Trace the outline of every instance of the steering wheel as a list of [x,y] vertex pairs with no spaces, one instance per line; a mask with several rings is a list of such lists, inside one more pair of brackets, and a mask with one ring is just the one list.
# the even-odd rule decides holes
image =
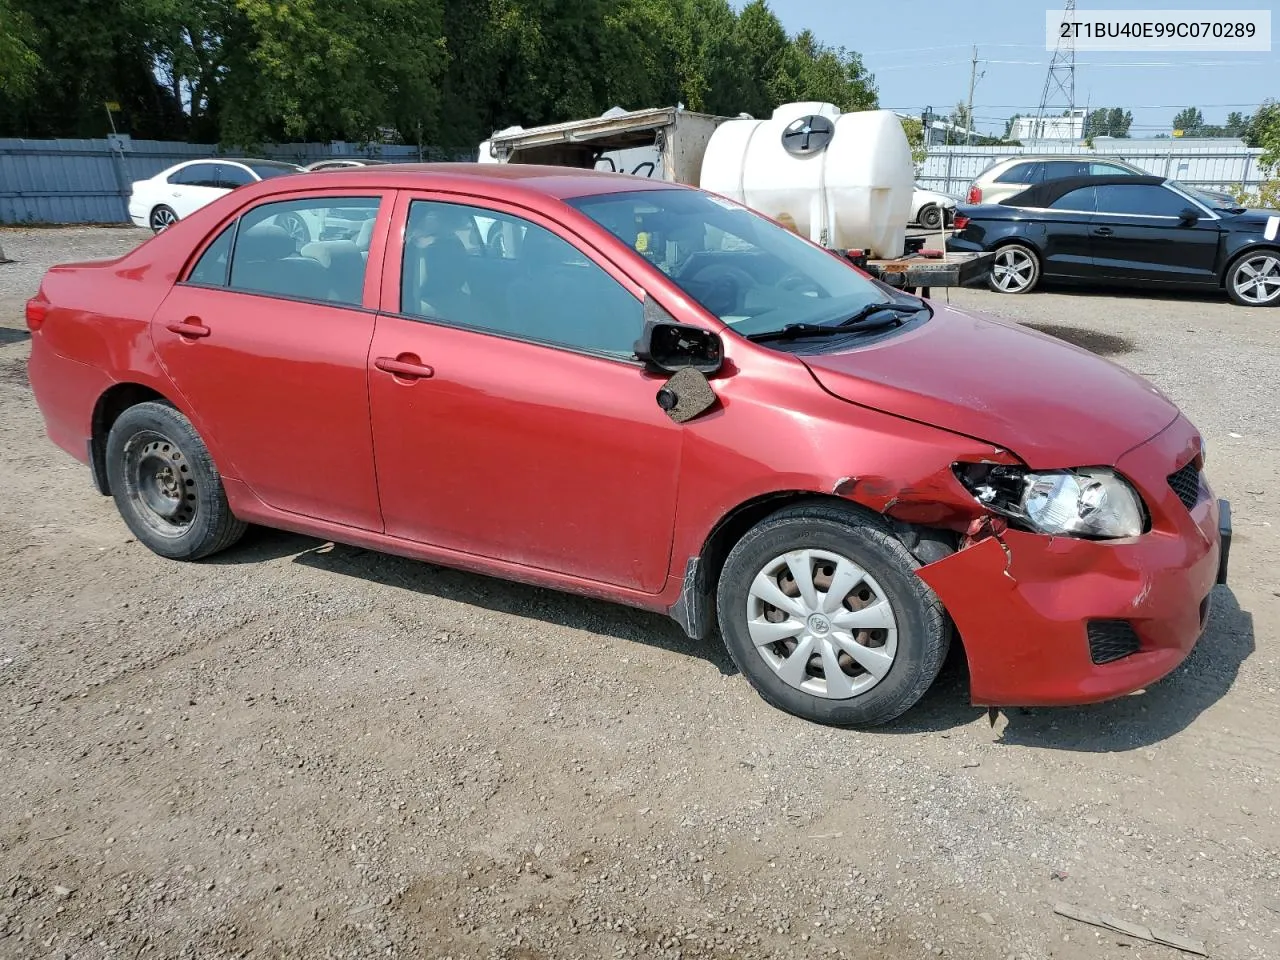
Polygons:
[[683,282],[696,286],[704,286],[707,292],[702,299],[705,306],[718,315],[730,314],[739,309],[744,301],[746,292],[758,283],[747,271],[731,265],[710,263],[692,271],[686,271],[687,275],[682,277]]
[[804,293],[810,291],[816,294],[817,299],[829,299],[831,294],[813,278],[796,269],[782,277],[777,283],[777,287],[782,290]]

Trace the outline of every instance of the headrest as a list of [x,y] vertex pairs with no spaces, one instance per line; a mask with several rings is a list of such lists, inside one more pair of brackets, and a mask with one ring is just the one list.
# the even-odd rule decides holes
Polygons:
[[299,252],[301,256],[313,259],[317,261],[327,268],[335,262],[339,262],[344,259],[349,260],[359,256],[360,251],[354,241],[348,240],[331,240],[327,241],[314,241],[303,246]]
[[294,254],[296,250],[296,242],[282,227],[264,222],[254,226],[237,238],[235,255],[238,260],[261,261],[273,261],[283,259]]
[[356,247],[362,251],[367,251],[370,247],[376,217],[369,217],[362,224],[355,240]]

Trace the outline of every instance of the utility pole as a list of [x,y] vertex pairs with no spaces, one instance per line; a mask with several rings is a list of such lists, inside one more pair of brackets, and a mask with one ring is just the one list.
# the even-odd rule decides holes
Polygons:
[[972,54],[971,71],[966,117],[966,146],[971,144],[972,136],[974,95],[977,78],[977,67],[978,61],[976,44],[974,45]]
[[[1068,129],[1073,122],[1072,116],[1075,108],[1075,58],[1074,31],[1069,31],[1067,37],[1059,39],[1050,61],[1036,117],[1035,129],[1038,139],[1044,139],[1045,118],[1058,105],[1066,105]],[[1064,21],[1071,23],[1076,23],[1076,0],[1065,0],[1064,11]]]

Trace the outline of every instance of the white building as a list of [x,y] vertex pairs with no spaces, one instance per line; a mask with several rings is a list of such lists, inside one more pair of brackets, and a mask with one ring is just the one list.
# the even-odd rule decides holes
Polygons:
[[1034,117],[1020,117],[1015,123],[1011,134],[1012,138],[1021,141],[1046,140],[1078,140],[1083,138],[1086,113],[1084,109],[1072,110],[1067,116],[1044,116],[1038,120]]

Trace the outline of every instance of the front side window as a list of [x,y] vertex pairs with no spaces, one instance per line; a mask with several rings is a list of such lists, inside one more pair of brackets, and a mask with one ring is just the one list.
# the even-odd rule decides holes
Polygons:
[[241,217],[232,254],[229,287],[240,291],[300,299],[358,306],[362,303],[367,253],[352,239],[320,239],[326,222],[334,212],[366,214],[370,219],[376,216],[380,200],[375,197],[329,197],[261,204]]
[[1098,187],[1098,213],[1169,217],[1178,218],[1183,210],[1191,205],[1186,199],[1161,186],[1134,184],[1122,185],[1115,184]]
[[1089,164],[1081,161],[1052,161],[1044,163],[1044,180],[1060,179],[1088,175]]
[[245,168],[235,164],[219,164],[217,176],[219,181],[219,186],[230,189],[249,184],[254,182],[254,178]]
[[997,183],[1035,183],[1040,179],[1036,174],[1036,169],[1041,164],[1034,162],[1022,162],[1014,165],[994,179]]
[[167,178],[169,183],[179,185],[213,187],[219,186],[216,164],[210,163],[196,163],[181,168],[173,173]]
[[661,189],[580,197],[567,201],[665,274],[700,305],[745,336],[777,330],[791,323],[837,324],[873,303],[883,303],[887,293],[842,259],[805,240],[792,231],[737,204],[695,189]]
[[634,357],[634,344],[643,330],[643,306],[631,293],[583,253],[551,231],[528,220],[489,209],[431,201],[414,201],[409,209],[402,266],[401,312],[406,315],[617,357]]
[[258,178],[263,180],[278,176],[299,173],[301,169],[289,163],[264,161],[249,161],[244,163]]

